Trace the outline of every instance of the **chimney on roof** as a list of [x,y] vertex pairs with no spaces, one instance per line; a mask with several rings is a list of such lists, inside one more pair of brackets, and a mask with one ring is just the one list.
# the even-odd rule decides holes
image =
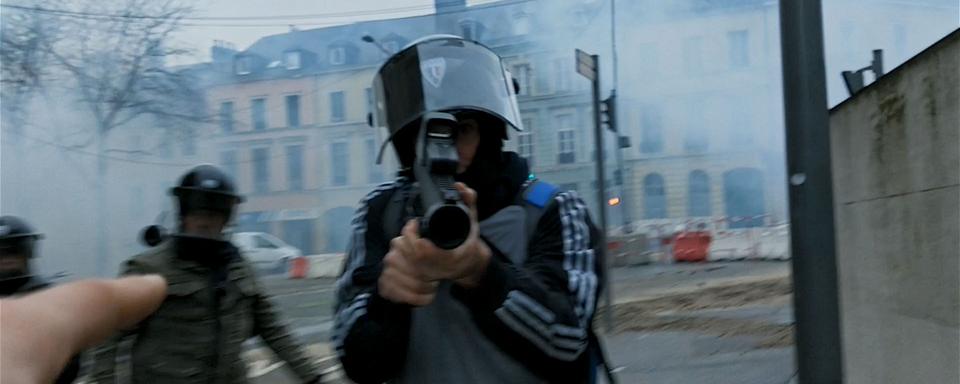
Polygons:
[[466,9],[466,0],[435,0],[435,13],[440,14]]
[[215,40],[213,45],[211,48],[211,57],[214,67],[223,69],[229,72],[232,67],[234,58],[238,52],[234,44],[221,40]]
[[462,11],[466,10],[466,0],[434,0],[435,8],[435,29],[434,33],[443,33],[460,35],[457,26],[457,20],[463,16]]

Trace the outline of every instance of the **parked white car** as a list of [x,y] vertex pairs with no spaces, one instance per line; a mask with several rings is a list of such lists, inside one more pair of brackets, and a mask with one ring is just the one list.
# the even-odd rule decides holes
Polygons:
[[232,234],[231,239],[234,245],[238,247],[244,256],[259,270],[268,270],[273,272],[282,273],[286,271],[288,263],[294,258],[302,256],[301,250],[285,243],[281,240],[269,234],[260,232],[241,232]]

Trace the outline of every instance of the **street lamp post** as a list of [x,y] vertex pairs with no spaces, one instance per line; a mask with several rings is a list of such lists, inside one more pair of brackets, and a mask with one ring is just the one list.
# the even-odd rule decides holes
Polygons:
[[382,51],[385,55],[390,56],[392,53],[387,49],[379,42],[376,39],[369,35],[365,35],[360,39],[363,41],[371,44],[374,45]]

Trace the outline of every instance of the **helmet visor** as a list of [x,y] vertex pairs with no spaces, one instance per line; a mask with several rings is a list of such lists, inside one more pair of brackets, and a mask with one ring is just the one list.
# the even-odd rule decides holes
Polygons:
[[31,236],[20,237],[0,240],[0,257],[9,257],[13,256],[26,257],[32,257],[35,241],[35,237]]
[[423,42],[412,46],[397,54],[381,67],[374,81],[375,97],[375,125],[388,128],[391,135],[423,116],[426,112],[441,111],[446,112],[471,111],[484,112],[500,119],[517,130],[522,130],[517,104],[511,77],[496,54],[487,48],[475,42],[454,38],[441,38]]

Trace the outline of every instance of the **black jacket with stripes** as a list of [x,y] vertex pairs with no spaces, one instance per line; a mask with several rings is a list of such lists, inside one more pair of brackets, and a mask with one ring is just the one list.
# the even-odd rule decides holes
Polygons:
[[[475,325],[502,350],[548,382],[577,382],[587,380],[590,361],[587,334],[592,321],[602,279],[600,261],[595,255],[598,233],[582,200],[572,190],[558,194],[545,208],[535,231],[529,238],[526,261],[518,266],[493,246],[494,255],[479,286],[470,290],[455,286],[451,294],[470,309]],[[381,261],[389,249],[389,240],[397,235],[385,233],[383,220],[383,214],[388,204],[397,204],[393,191],[409,181],[402,178],[380,186],[363,199],[352,222],[353,235],[343,273],[338,281],[336,314],[333,341],[347,376],[359,383],[381,383],[394,378],[404,365],[411,321],[411,307],[386,301],[376,293]],[[520,185],[526,180],[527,172],[509,178]],[[503,203],[504,207],[516,200],[511,198]]]

